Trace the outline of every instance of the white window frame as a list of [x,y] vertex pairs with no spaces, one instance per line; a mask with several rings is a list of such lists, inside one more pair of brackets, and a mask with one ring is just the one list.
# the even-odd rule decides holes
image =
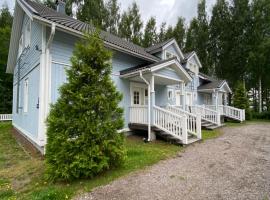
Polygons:
[[22,34],[19,41],[19,45],[18,54],[18,58],[20,56],[23,50],[24,45],[23,38],[24,37],[23,34]]
[[23,104],[23,109],[24,113],[27,113],[28,112],[28,108],[29,94],[29,80],[27,77],[24,81],[24,93],[23,98],[24,98],[23,102],[24,106]]
[[28,48],[26,47],[30,46],[31,40],[31,21],[29,20],[26,25],[24,32],[24,48]]
[[[179,57],[175,54],[167,50],[165,50],[164,53],[164,58],[165,60],[169,59],[173,57],[176,57],[179,61]],[[167,54],[169,54],[168,58],[167,55]]]
[[[172,89],[168,89],[167,93],[168,99],[169,100],[173,100],[174,96],[174,90]],[[171,95],[170,96],[170,94],[171,94]]]

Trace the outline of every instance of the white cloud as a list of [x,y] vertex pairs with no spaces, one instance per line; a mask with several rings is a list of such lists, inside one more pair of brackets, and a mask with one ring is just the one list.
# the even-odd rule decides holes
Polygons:
[[[178,15],[179,16],[184,17],[186,20],[186,24],[194,17],[196,16],[197,12],[197,5],[200,0],[135,0],[135,2],[139,5],[142,18],[145,23],[151,16],[152,16],[156,17],[158,26],[163,22],[166,22],[168,26],[169,25],[173,25],[176,23]],[[127,10],[127,8],[131,5],[134,0],[118,0],[121,5],[121,10]],[[8,6],[9,6],[12,11],[15,3],[15,0],[0,0],[0,6],[4,5],[6,2]],[[211,13],[211,10],[213,5],[216,1],[217,0],[206,0],[208,13]]]

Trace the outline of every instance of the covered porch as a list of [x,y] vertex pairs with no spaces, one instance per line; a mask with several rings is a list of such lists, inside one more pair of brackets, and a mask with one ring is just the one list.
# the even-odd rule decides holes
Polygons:
[[136,124],[137,125],[147,126],[148,134],[148,142],[156,138],[154,132],[158,130],[167,134],[179,140],[184,144],[188,144],[188,133],[195,135],[199,138],[201,138],[200,125],[200,120],[194,115],[186,113],[180,113],[182,112],[186,112],[169,105],[175,105],[174,88],[179,88],[179,91],[184,90],[184,84],[192,80],[189,75],[176,58],[172,58],[167,60],[137,69],[122,72],[121,77],[130,80],[130,99],[131,99],[129,111],[129,124],[132,125]]

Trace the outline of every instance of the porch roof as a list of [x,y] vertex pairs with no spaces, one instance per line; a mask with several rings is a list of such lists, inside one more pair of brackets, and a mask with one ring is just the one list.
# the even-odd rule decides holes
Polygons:
[[163,60],[159,62],[148,65],[141,65],[133,67],[120,71],[120,75],[123,77],[128,77],[139,76],[137,75],[141,72],[144,73],[151,72],[155,72],[162,69],[163,68],[170,67],[176,69],[176,73],[177,73],[182,77],[185,82],[188,82],[192,80],[192,78],[188,72],[180,63],[176,57],[173,57],[166,60]]
[[215,80],[209,83],[204,84],[198,87],[197,89],[200,93],[201,90],[201,92],[206,91],[212,91],[216,89],[221,90],[225,88],[226,88],[229,93],[231,93],[232,92],[227,82],[228,81],[222,80]]

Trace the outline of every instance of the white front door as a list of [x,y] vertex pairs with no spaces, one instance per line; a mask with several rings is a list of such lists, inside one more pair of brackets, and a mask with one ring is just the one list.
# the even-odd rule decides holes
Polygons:
[[148,105],[148,89],[144,87],[140,87],[135,86],[133,87],[132,88],[131,104],[134,106],[138,105],[136,106]]
[[180,91],[176,91],[175,95],[176,101],[176,106],[182,106],[182,101],[181,96],[182,98],[181,93]]
[[186,93],[186,105],[191,106],[192,104],[192,93]]

